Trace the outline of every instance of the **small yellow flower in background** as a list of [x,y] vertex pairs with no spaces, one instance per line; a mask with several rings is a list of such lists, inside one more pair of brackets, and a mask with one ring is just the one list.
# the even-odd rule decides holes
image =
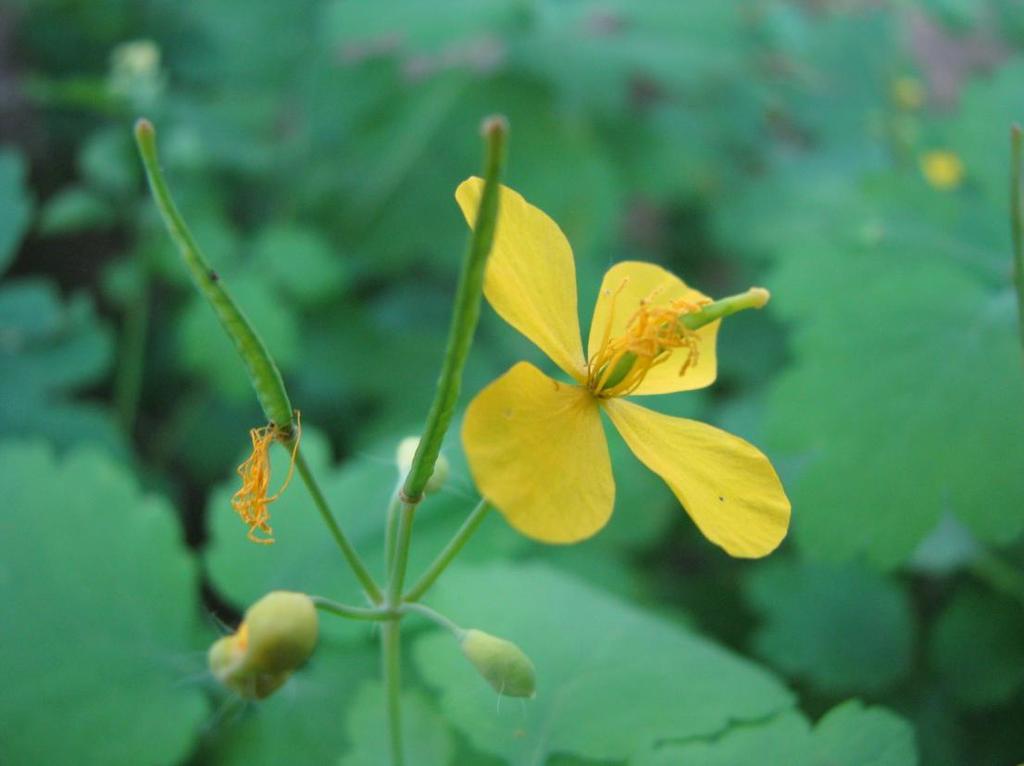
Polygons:
[[906,110],[915,110],[924,105],[927,95],[924,85],[914,77],[904,76],[896,79],[892,84],[891,89],[892,97],[898,106]]
[[250,541],[262,544],[274,543],[273,532],[269,522],[269,505],[277,500],[289,485],[294,472],[295,461],[301,435],[301,419],[297,410],[296,432],[292,448],[289,470],[284,482],[278,492],[271,496],[267,495],[271,476],[269,457],[269,448],[274,441],[283,441],[291,437],[289,432],[272,423],[266,426],[249,430],[253,449],[248,458],[238,467],[237,472],[242,479],[242,487],[232,496],[231,505],[249,528],[247,536]]
[[[715,345],[720,320],[691,331],[679,320],[711,300],[659,266],[638,262],[618,262],[605,275],[591,323],[587,356],[583,352],[577,310],[575,267],[570,245],[556,223],[513,190],[502,186],[499,221],[484,283],[485,296],[500,316],[538,346],[576,382],[556,382],[529,363],[520,362],[486,388],[469,404],[461,433],[471,472],[480,490],[520,533],[548,543],[573,543],[592,536],[606,524],[613,510],[615,487],[600,413],[603,409],[638,459],[665,481],[705,536],[735,557],[761,557],[776,548],[787,533],[791,506],[770,461],[747,441],[693,420],[659,414],[621,398],[627,395],[649,395],[698,389],[710,385],[718,374]],[[484,183],[472,177],[459,186],[455,197],[471,226]],[[767,291],[750,291],[759,306],[768,300]]]
[[944,150],[937,150],[926,153],[920,160],[920,165],[922,173],[930,185],[937,189],[944,191],[956,189],[962,182],[965,171],[963,163],[955,153]]

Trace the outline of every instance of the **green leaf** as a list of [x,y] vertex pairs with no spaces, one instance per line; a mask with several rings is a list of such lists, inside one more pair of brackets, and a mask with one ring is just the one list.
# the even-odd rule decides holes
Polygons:
[[458,566],[447,573],[429,602],[465,628],[475,627],[516,643],[534,662],[537,672],[537,698],[529,701],[500,700],[460,653],[449,634],[428,634],[415,645],[414,655],[423,678],[439,691],[441,707],[448,719],[480,750],[500,755],[512,763],[543,763],[555,753],[607,760],[623,759],[666,737],[714,736],[739,723],[757,720],[791,707],[792,697],[779,682],[761,669],[679,626],[647,614],[545,566],[527,565]]
[[1024,616],[1018,603],[999,595],[963,588],[954,597],[939,617],[931,636],[930,655],[933,666],[945,684],[962,703],[972,707],[992,706],[1007,702],[1024,684]]
[[116,211],[105,198],[90,189],[77,186],[71,186],[63,189],[47,200],[40,211],[39,230],[44,235],[62,235],[106,227],[115,222]]
[[[265,700],[249,703],[236,697],[224,696],[221,700],[217,721],[202,749],[205,762],[234,766],[273,766],[297,762],[313,764],[333,764],[352,742],[350,735],[342,723],[357,701],[358,691],[378,670],[378,650],[373,643],[353,641],[350,636],[344,640],[321,639],[311,660],[291,677],[282,688]],[[329,616],[322,616],[322,621],[336,619]]]
[[21,239],[27,228],[32,210],[32,200],[27,189],[27,167],[22,155],[14,149],[0,148],[0,275],[5,271],[13,259]]
[[950,147],[934,147],[939,149],[950,148],[962,158],[967,179],[981,188],[997,211],[1004,211],[999,220],[1006,220],[1008,215],[1008,192],[1010,180],[1009,145],[1009,132],[1011,124],[1024,122],[1024,104],[1017,86],[1024,75],[1024,58],[1018,54],[993,73],[976,81],[964,92],[960,106],[949,128]]
[[131,133],[124,125],[119,124],[94,132],[83,144],[78,159],[79,168],[83,178],[91,188],[106,194],[123,198],[129,196],[136,191],[140,182],[141,170]]
[[[778,379],[770,397],[766,426],[770,445],[794,458],[787,485],[793,496],[795,537],[805,551],[817,558],[840,560],[863,556],[879,567],[892,567],[907,560],[948,511],[982,542],[1004,544],[1024,530],[1024,420],[1024,377],[1016,328],[1016,306],[1004,257],[991,248],[986,226],[971,227],[978,207],[960,204],[918,182],[886,181],[854,190],[844,231],[805,232],[802,242],[783,240],[784,258],[768,281],[775,296],[772,304],[793,326],[795,363]],[[949,236],[936,237],[931,226],[920,224],[943,216]]]
[[337,300],[347,278],[346,263],[316,229],[302,227],[295,225],[275,225],[262,230],[253,245],[253,258],[252,267],[260,271],[273,284],[280,287],[301,305],[310,305],[329,300]]
[[630,766],[753,766],[764,764],[783,764],[791,766],[914,766],[918,763],[912,727],[904,720],[882,708],[865,708],[858,701],[850,701],[835,708],[824,716],[813,730],[804,716],[797,712],[787,711],[766,721],[735,727],[712,741],[665,745],[653,748],[630,762]]
[[[402,732],[406,766],[445,766],[454,762],[454,742],[446,721],[423,694],[412,690],[402,691]],[[351,703],[346,729],[352,748],[339,762],[337,766],[377,766],[388,763],[390,757],[389,732],[385,718],[385,702],[383,688],[379,682],[369,682],[360,687]]]
[[0,289],[0,365],[4,372],[0,379],[0,434],[41,434],[60,446],[88,440],[102,443],[114,450],[121,450],[123,445],[112,419],[97,406],[74,400],[72,391],[101,380],[111,364],[112,344],[109,332],[99,321],[87,296],[80,294],[63,304],[54,285],[38,278],[6,282]]
[[787,561],[771,561],[753,570],[747,582],[746,595],[753,608],[763,615],[763,622],[753,636],[754,652],[790,677],[805,680],[820,691],[835,695],[851,692],[877,692],[887,688],[907,674],[910,666],[913,636],[910,604],[904,592],[892,581],[867,569],[853,565],[837,566]]
[[4,624],[4,650],[0,655],[5,694],[0,695],[0,759],[7,763],[55,763],[98,764],[124,763],[177,764],[187,757],[208,711],[198,680],[202,673],[193,638],[198,634],[199,584],[195,562],[185,548],[172,508],[160,498],[142,493],[134,480],[119,463],[93,450],[79,450],[58,462],[51,449],[36,442],[4,442],[0,447],[0,481],[5,488],[6,510],[0,520],[0,624]]

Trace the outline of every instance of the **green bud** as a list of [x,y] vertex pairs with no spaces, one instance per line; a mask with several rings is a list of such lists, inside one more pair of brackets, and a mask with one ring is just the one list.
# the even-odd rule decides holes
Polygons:
[[[409,473],[416,450],[419,444],[419,437],[411,436],[401,440],[396,452],[396,461],[400,472],[403,477]],[[441,489],[448,477],[450,470],[449,462],[443,454],[438,456],[433,472],[424,489],[424,495],[431,494]]]
[[318,630],[318,615],[312,600],[304,594],[286,591],[275,591],[266,595],[247,610],[242,624],[248,628],[248,663],[262,671],[273,673],[293,671],[306,662],[316,646]]
[[246,699],[262,699],[268,696],[285,682],[291,674],[287,672],[274,674],[259,671],[247,665],[244,640],[240,639],[239,633],[219,639],[211,646],[208,655],[208,661],[211,672],[220,682]]
[[283,591],[269,593],[250,607],[236,633],[219,639],[209,648],[208,661],[211,672],[221,683],[247,698],[263,699],[284,684],[293,671],[306,662],[316,646],[318,629],[318,617],[312,601],[305,594]]
[[535,670],[532,662],[515,644],[475,629],[467,629],[460,638],[462,652],[489,684],[500,694],[512,697],[524,697],[531,698],[535,696]]

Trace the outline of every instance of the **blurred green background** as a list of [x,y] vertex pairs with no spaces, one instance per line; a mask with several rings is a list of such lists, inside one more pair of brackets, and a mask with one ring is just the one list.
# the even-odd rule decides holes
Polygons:
[[[205,648],[266,590],[283,587],[357,600],[357,591],[298,484],[272,509],[277,545],[252,546],[227,502],[260,412],[242,367],[207,306],[195,295],[146,193],[129,129],[140,114],[158,124],[168,179],[203,249],[274,353],[305,426],[304,442],[345,525],[375,568],[398,440],[420,430],[440,362],[465,228],[452,197],[456,183],[480,170],[479,119],[500,111],[512,125],[507,182],[561,223],[574,247],[585,312],[608,265],[625,258],[657,261],[712,296],[763,283],[774,293],[770,307],[728,320],[719,339],[720,381],[708,391],[658,398],[659,411],[696,417],[746,437],[770,454],[794,502],[793,528],[781,550],[762,562],[733,561],[701,537],[664,486],[613,439],[618,507],[608,530],[575,548],[544,547],[519,538],[494,514],[429,601],[460,621],[516,640],[536,661],[540,681],[537,701],[496,700],[444,636],[417,625],[407,636],[407,723],[413,764],[1012,764],[1024,760],[1024,391],[1008,228],[1009,124],[1024,117],[1024,5],[1013,0],[832,1],[606,0],[291,1],[9,0],[0,9],[0,593],[0,761],[6,764],[382,764],[384,737],[373,628],[325,619],[319,653],[276,697],[254,706],[228,697],[205,672]],[[454,474],[417,520],[414,572],[440,548],[476,499],[454,428],[446,449]],[[541,355],[486,308],[467,372],[463,402],[517,360]]]

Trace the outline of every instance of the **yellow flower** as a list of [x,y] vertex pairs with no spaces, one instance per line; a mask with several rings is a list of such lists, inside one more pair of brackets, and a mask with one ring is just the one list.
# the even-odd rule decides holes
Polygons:
[[928,152],[922,157],[920,162],[923,175],[930,185],[937,189],[945,191],[955,189],[961,184],[964,174],[964,166],[958,155],[950,151],[938,150]]
[[[529,363],[520,362],[480,392],[468,408],[461,433],[470,469],[480,490],[519,532],[546,543],[573,543],[592,536],[606,524],[613,510],[615,487],[600,412],[604,411],[639,460],[666,482],[705,536],[735,557],[761,557],[776,549],[788,530],[790,504],[769,459],[746,441],[696,421],[656,413],[622,398],[699,389],[712,384],[717,374],[715,343],[720,320],[691,331],[679,320],[711,301],[656,264],[618,262],[605,275],[591,323],[587,356],[583,352],[578,317],[574,259],[568,242],[556,223],[514,191],[502,186],[497,231],[484,282],[485,296],[500,316],[543,350],[575,383],[556,382]],[[484,183],[472,177],[460,185],[455,196],[467,220],[472,226]],[[767,291],[752,294],[766,301]]]

